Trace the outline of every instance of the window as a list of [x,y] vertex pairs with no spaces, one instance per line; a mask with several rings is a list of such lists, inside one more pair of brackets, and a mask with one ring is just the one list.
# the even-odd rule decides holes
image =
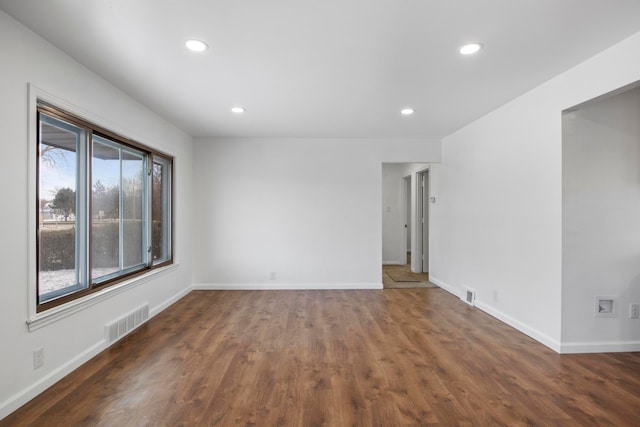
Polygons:
[[170,230],[172,206],[171,203],[171,159],[156,156],[153,162],[152,177],[152,256],[154,264],[165,263],[171,259],[171,237]]
[[172,158],[110,132],[44,103],[38,103],[38,127],[37,198],[38,205],[37,232],[37,311],[42,311],[96,291],[129,277],[172,262]]

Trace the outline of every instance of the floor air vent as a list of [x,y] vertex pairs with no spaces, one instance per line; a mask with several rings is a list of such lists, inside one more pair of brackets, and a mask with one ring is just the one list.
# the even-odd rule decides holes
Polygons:
[[148,320],[149,316],[149,307],[147,303],[137,309],[110,323],[105,326],[105,330],[107,345],[111,345],[112,344]]
[[475,291],[469,288],[465,288],[465,296],[464,301],[468,304],[472,306],[474,306],[476,297]]

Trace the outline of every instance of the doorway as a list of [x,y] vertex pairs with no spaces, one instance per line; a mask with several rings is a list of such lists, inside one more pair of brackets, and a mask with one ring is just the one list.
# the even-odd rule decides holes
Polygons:
[[423,163],[384,163],[382,169],[382,198],[383,282],[385,288],[400,287],[428,287],[433,286],[428,282],[429,256],[429,164]]

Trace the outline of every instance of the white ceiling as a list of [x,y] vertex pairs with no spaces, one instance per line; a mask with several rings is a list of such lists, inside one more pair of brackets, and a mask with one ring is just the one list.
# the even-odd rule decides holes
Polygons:
[[[133,0],[0,0],[0,8],[112,83],[194,136],[336,137],[353,138],[441,138],[517,96],[640,30],[640,0]],[[481,41],[487,47],[474,57],[461,57],[456,49],[467,41]],[[211,48],[201,55],[185,50],[184,41],[190,38],[204,39]],[[403,118],[398,111],[405,106],[415,107],[416,115]],[[239,117],[229,111],[234,104],[244,106],[248,111]]]

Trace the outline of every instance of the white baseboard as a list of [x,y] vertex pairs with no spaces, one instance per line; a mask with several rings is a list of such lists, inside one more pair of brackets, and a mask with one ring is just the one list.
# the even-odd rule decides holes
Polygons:
[[385,261],[383,260],[382,264],[385,265],[405,265],[407,264],[401,261],[393,260]]
[[435,277],[430,274],[429,277],[429,281],[433,283],[450,293],[459,298],[462,298],[462,291],[458,290],[455,288],[447,284]]
[[516,319],[476,299],[475,306],[486,313],[512,327],[551,349],[557,353],[561,353],[561,347],[560,343],[547,335],[535,329],[530,327]]
[[181,291],[171,297],[154,308],[150,309],[149,314],[149,318],[150,318],[161,312],[185,296],[194,288],[192,286],[188,286]]
[[[0,403],[0,421],[4,418],[75,370],[108,347],[105,339],[102,339],[79,354],[53,370],[32,384],[10,397],[5,401]],[[183,297],[191,291],[192,287],[189,286],[179,292],[149,311],[149,318],[153,317]]]
[[[559,342],[533,328],[532,328],[512,317],[476,299],[475,304],[477,308],[530,337],[556,352],[561,353],[561,346]],[[433,283],[457,297],[463,299],[464,294],[464,290],[459,290],[447,284],[435,277],[431,276],[428,278]]]
[[[562,343],[528,326],[514,318],[504,313],[481,301],[476,300],[475,306],[479,309],[539,342],[554,351],[561,354],[592,353],[633,352],[640,352],[640,341],[589,342],[576,342]],[[429,280],[443,289],[460,298],[463,294],[463,290],[458,290],[435,277],[430,276]]]
[[615,342],[608,342],[562,343],[560,353],[564,354],[587,353],[602,353],[625,352],[640,352],[640,341],[619,341]]
[[194,290],[344,290],[367,289],[383,289],[383,284],[374,282],[370,283],[284,283],[277,283],[233,283],[229,284],[221,283],[212,283],[194,284],[191,289]]
[[63,378],[67,375],[98,354],[106,348],[106,341],[102,339],[78,355],[52,371],[34,383],[25,388],[0,404],[0,420],[7,416]]

